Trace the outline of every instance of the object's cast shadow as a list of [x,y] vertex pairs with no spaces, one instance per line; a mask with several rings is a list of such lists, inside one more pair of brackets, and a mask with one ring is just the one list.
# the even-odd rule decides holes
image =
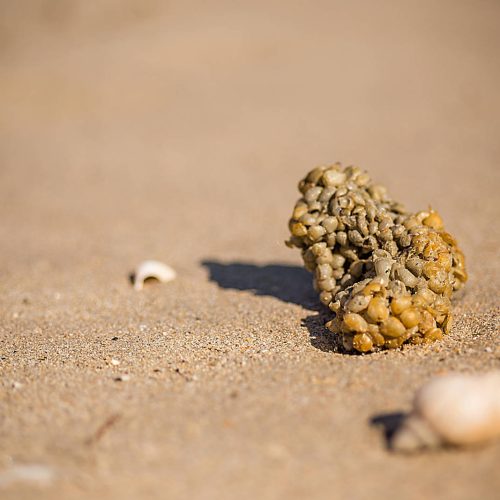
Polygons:
[[383,432],[387,448],[391,450],[393,439],[395,434],[403,424],[405,419],[407,415],[402,412],[396,412],[392,413],[388,413],[376,415],[371,418],[369,422],[374,427],[380,428]]
[[285,302],[294,303],[317,313],[306,317],[302,320],[302,324],[309,330],[311,345],[323,351],[338,351],[339,348],[334,336],[323,325],[332,317],[325,308],[321,306],[317,295],[312,286],[312,275],[302,267],[286,264],[278,264],[258,265],[242,262],[223,262],[212,260],[204,260],[201,264],[209,270],[209,279],[215,282],[222,288],[249,291],[259,296],[272,296]]

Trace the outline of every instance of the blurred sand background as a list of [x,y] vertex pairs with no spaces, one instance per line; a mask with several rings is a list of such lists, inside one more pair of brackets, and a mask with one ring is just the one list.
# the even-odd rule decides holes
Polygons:
[[[434,375],[453,371],[477,372],[500,367],[498,327],[500,141],[500,1],[318,1],[214,2],[2,0],[0,6],[0,495],[3,499],[152,498],[235,499],[316,498],[355,499],[410,498],[495,499],[500,489],[500,442],[478,449],[399,456],[387,451],[382,429],[369,423],[376,416],[408,410],[415,389]],[[456,304],[456,328],[443,342],[431,346],[362,356],[340,355],[322,325],[328,316],[320,308],[298,254],[283,245],[298,180],[314,165],[336,161],[363,166],[411,209],[436,207],[465,250],[471,276],[465,294]],[[133,290],[126,276],[140,260],[160,258],[178,269],[179,279],[167,285],[150,284],[141,294]]]

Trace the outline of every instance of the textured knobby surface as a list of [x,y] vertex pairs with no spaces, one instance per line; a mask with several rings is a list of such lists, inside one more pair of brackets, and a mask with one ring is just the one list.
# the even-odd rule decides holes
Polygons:
[[[500,366],[496,288],[499,282],[498,119],[500,115],[498,2],[273,2],[160,7],[160,3],[106,2],[103,12],[47,9],[48,2],[34,2],[25,16],[10,2],[2,19],[0,82],[0,319],[0,497],[5,498],[135,498],[139,496],[207,498],[387,498],[472,498],[493,499],[499,489],[500,444],[478,449],[402,457],[387,452],[378,422],[390,427],[409,406],[415,389],[434,375],[452,370],[475,372]],[[311,165],[337,161],[361,165],[413,212],[432,203],[466,254],[470,281],[454,308],[455,326],[440,343],[358,356],[337,354],[301,257],[284,246],[290,207],[296,198],[296,182]],[[127,274],[146,257],[162,260],[177,269],[178,279],[165,285],[148,284],[140,294],[132,289]]]
[[306,268],[313,273],[315,289],[319,292],[319,299],[332,313],[332,319],[326,325],[330,331],[340,337],[345,351],[369,352],[383,348],[399,348],[405,343],[419,344],[437,341],[450,331],[452,323],[451,300],[452,293],[462,289],[467,278],[464,256],[453,237],[445,229],[442,219],[436,211],[430,209],[409,214],[402,203],[391,199],[384,187],[374,183],[367,172],[356,166],[343,167],[340,163],[315,167],[299,183],[300,199],[296,202],[289,224],[291,236],[286,245],[299,248]]

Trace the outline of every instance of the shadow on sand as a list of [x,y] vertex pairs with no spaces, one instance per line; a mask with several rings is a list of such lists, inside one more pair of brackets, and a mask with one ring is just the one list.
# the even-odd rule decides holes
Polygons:
[[329,311],[322,307],[312,286],[312,275],[302,267],[286,264],[274,264],[259,265],[243,262],[223,262],[212,260],[204,260],[201,264],[209,270],[209,279],[217,284],[222,288],[249,291],[258,296],[271,296],[286,302],[299,305],[317,313],[306,317],[302,321],[302,325],[308,329],[311,343],[314,347],[326,352],[339,351],[339,346],[334,336],[323,326],[332,316]]
[[201,264],[209,270],[209,279],[215,282],[222,288],[249,291],[258,296],[270,296],[275,297],[285,302],[293,303],[308,309],[318,310],[317,298],[312,286],[311,274],[304,269],[298,266],[283,264],[276,264],[258,265],[242,262],[223,262],[211,260],[204,260]]
[[401,426],[406,418],[406,414],[401,412],[396,412],[390,413],[376,415],[370,419],[370,424],[375,427],[381,428],[385,438],[387,448],[390,449],[392,448],[392,444],[393,438],[396,432]]

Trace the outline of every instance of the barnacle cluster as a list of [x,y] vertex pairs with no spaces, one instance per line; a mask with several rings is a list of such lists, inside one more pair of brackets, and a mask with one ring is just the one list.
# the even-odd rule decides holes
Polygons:
[[383,348],[396,348],[406,342],[416,344],[433,341],[449,331],[452,319],[450,298],[453,292],[461,288],[467,278],[463,255],[453,237],[444,230],[443,221],[437,212],[432,210],[408,213],[401,204],[391,199],[383,187],[373,183],[369,175],[357,167],[336,164],[314,168],[298,185],[302,196],[295,205],[289,224],[291,236],[286,245],[300,248],[306,269],[314,273],[314,284],[319,293],[320,301],[334,313],[334,318],[326,324],[329,330],[341,336],[344,349],[368,352]]

